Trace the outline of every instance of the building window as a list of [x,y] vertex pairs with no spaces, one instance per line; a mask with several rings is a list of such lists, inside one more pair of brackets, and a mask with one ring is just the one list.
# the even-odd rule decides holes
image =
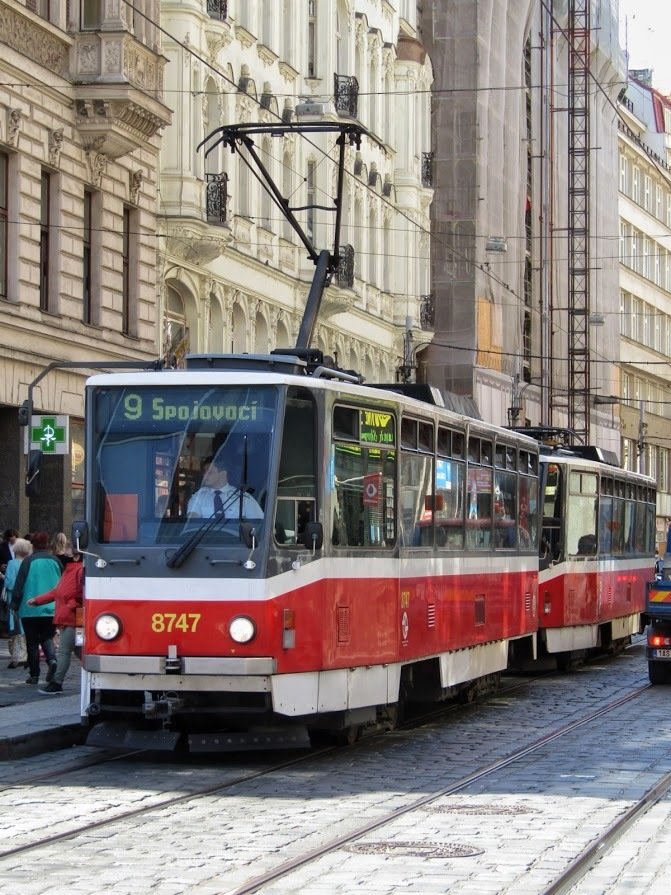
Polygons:
[[82,286],[83,298],[83,307],[82,318],[84,323],[90,324],[92,321],[92,285],[91,281],[92,261],[92,234],[91,227],[93,195],[90,190],[85,190],[84,195],[83,251],[83,282]]
[[7,297],[7,258],[8,234],[7,230],[8,226],[8,156],[4,153],[0,153],[0,296]]
[[307,176],[306,180],[307,192],[307,198],[306,202],[307,208],[306,233],[309,239],[314,241],[315,214],[316,194],[316,165],[314,161],[309,161],[307,165]]
[[121,332],[126,335],[133,335],[134,321],[133,317],[135,294],[134,274],[136,267],[136,251],[139,235],[137,231],[137,210],[124,205],[123,216],[122,245],[122,313]]
[[316,14],[316,0],[308,0],[308,38],[307,42],[308,48],[308,61],[307,65],[308,73],[308,77],[317,77],[317,60],[316,31],[317,27]]
[[40,236],[40,308],[44,311],[49,311],[49,258],[50,224],[51,175],[43,170],[41,178]]
[[101,8],[101,4],[100,0],[81,0],[81,30],[98,30],[101,26],[102,21]]
[[43,18],[49,20],[49,0],[26,0],[26,8]]

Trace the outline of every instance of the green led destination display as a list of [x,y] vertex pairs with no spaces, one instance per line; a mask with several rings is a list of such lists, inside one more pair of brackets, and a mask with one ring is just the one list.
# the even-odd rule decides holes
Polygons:
[[395,422],[393,414],[382,411],[365,409],[360,411],[360,441],[371,444],[377,444],[391,446],[395,446]]

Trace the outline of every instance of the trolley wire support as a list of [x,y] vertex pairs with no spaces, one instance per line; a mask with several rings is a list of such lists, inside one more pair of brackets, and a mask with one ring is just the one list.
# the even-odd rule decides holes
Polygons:
[[[309,348],[325,288],[329,285],[342,260],[340,237],[343,206],[342,202],[345,172],[346,146],[352,145],[359,150],[362,136],[366,136],[378,142],[361,124],[349,121],[326,121],[311,122],[247,123],[218,127],[196,146],[198,151],[205,147],[205,157],[222,144],[240,155],[240,159],[250,169],[302,242],[315,266],[315,270],[297,339],[296,349]],[[284,196],[262,159],[254,143],[254,137],[258,135],[284,136],[292,133],[338,134],[335,144],[338,148],[336,194],[331,206],[314,203],[302,206],[291,205],[289,196]],[[297,218],[297,213],[310,210],[319,210],[335,213],[334,234],[331,250],[318,250],[312,238]]]

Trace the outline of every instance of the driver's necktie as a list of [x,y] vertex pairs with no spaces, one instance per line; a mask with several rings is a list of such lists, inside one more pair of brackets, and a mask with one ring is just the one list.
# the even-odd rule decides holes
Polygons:
[[223,511],[223,507],[222,492],[219,490],[214,490],[214,514],[220,515]]

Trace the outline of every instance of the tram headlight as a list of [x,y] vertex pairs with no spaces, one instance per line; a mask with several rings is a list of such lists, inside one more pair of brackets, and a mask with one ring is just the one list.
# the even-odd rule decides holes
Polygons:
[[111,641],[119,637],[121,633],[121,622],[117,617],[111,614],[102,614],[95,620],[94,629],[96,633],[102,640]]
[[245,616],[240,616],[233,618],[229,625],[229,634],[234,641],[241,644],[250,642],[255,637],[256,631],[256,627],[253,621],[249,618]]

